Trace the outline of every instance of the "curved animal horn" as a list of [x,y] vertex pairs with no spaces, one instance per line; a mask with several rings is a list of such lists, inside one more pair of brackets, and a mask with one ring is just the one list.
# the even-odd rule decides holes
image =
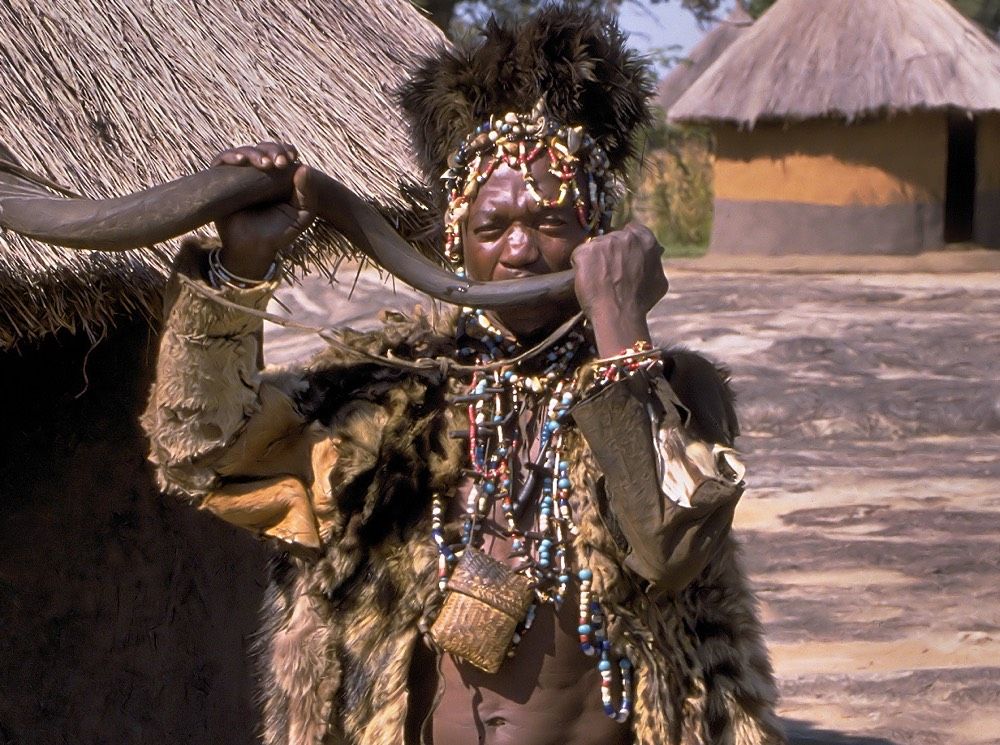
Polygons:
[[[216,167],[127,196],[104,200],[53,196],[51,188],[71,197],[76,196],[13,164],[0,162],[0,226],[41,242],[73,248],[115,251],[139,248],[176,237],[240,209],[280,199],[291,190],[290,172],[264,173],[251,168],[224,166]],[[318,199],[317,214],[385,269],[412,287],[448,303],[498,309],[569,297],[573,289],[573,270],[532,278],[492,282],[470,280],[443,269],[408,245],[377,211],[342,184],[313,168],[310,173]]]

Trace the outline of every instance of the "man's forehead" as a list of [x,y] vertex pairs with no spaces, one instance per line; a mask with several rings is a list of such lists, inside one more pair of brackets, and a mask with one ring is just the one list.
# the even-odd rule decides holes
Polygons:
[[[533,212],[547,209],[532,196],[520,171],[502,163],[479,188],[476,198],[470,208],[471,213],[509,209],[525,209]],[[546,163],[541,159],[532,164],[532,174],[538,186],[543,193],[553,195],[558,191],[560,181],[547,170]]]

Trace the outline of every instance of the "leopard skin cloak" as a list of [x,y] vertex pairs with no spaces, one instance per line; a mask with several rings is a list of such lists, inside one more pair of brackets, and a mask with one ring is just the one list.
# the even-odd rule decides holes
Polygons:
[[[269,745],[397,745],[403,742],[409,704],[407,682],[414,646],[438,609],[435,546],[429,537],[431,495],[455,489],[461,480],[462,449],[447,433],[456,427],[448,406],[449,380],[438,371],[416,372],[374,363],[364,351],[414,357],[445,352],[450,341],[434,331],[426,317],[389,317],[380,331],[364,335],[348,332],[304,369],[258,370],[260,320],[213,302],[205,285],[184,277],[184,260],[168,294],[168,311],[154,387],[143,422],[152,442],[151,458],[163,488],[285,547],[274,563],[257,650],[264,706],[263,741]],[[753,597],[740,564],[738,542],[731,536],[699,577],[678,596],[654,602],[618,559],[618,550],[601,517],[601,476],[582,437],[571,433],[570,470],[578,528],[574,551],[594,570],[593,590],[604,600],[610,640],[633,659],[636,677],[632,730],[635,745],[769,745],[785,742],[773,710],[776,692]],[[714,367],[690,352],[673,357],[677,393],[700,422],[699,385],[676,371],[695,370],[716,394],[729,391]],[[272,288],[225,292],[229,302],[262,309]]]

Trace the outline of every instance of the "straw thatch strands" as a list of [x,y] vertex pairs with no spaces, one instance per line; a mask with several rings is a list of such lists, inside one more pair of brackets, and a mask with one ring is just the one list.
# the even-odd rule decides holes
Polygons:
[[687,121],[729,122],[751,128],[760,120],[798,121],[835,115],[849,121],[871,114],[952,107],[975,113],[1000,110],[1000,50],[977,26],[960,14],[945,0],[780,0],[726,50],[724,57],[703,74],[672,107],[671,118]]
[[[158,296],[172,247],[116,254],[63,250],[36,244],[0,234],[0,504],[5,512],[0,531],[0,628],[4,629],[0,687],[0,742],[250,743],[258,740],[260,709],[254,702],[253,664],[246,648],[256,629],[271,549],[156,491],[146,459],[148,445],[138,425],[156,358]],[[429,212],[398,183],[415,185],[406,135],[391,94],[413,60],[444,38],[404,0],[142,0],[62,0],[58,2],[0,1],[0,143],[27,168],[91,196],[105,197],[164,182],[204,167],[219,148],[260,138],[291,139],[304,157],[368,197],[411,234],[429,223]],[[318,254],[298,258],[329,269],[336,259],[330,236],[321,236]]]
[[[0,157],[14,157],[25,167],[92,197],[115,196],[201,169],[220,148],[261,138],[294,141],[303,157],[373,201],[409,236],[422,236],[434,222],[415,180],[406,131],[391,94],[413,60],[444,40],[438,31],[406,2],[343,0],[247,0],[237,3],[208,0],[132,3],[74,0],[41,4],[17,0],[0,5],[0,85],[6,93],[0,101]],[[0,236],[0,349],[63,329],[99,332],[117,314],[153,316],[171,248],[112,255],[58,249],[6,234]],[[329,270],[347,246],[320,229],[312,254],[299,253],[297,261]]]
[[735,253],[913,253],[939,247],[946,241],[975,240],[985,245],[1000,245],[1000,148],[995,144],[1000,130],[1000,47],[944,0],[780,0],[730,46],[669,110],[672,121],[710,123],[717,139],[715,214],[711,251]]
[[727,17],[709,31],[705,35],[662,81],[658,87],[656,103],[665,113],[669,113],[672,106],[730,45],[737,40],[752,23],[753,19],[742,6],[738,3]]

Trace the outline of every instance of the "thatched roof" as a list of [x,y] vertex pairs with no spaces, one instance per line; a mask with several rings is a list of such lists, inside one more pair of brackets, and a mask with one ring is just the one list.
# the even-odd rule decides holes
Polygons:
[[684,93],[733,42],[752,24],[753,20],[747,11],[738,3],[727,17],[712,28],[703,37],[660,83],[657,94],[656,103],[665,113],[669,113],[672,106]]
[[[414,61],[445,40],[438,30],[405,0],[153,0],[136,4],[118,0],[62,0],[58,3],[0,3],[0,142],[27,168],[92,197],[117,196],[203,168],[222,147],[263,139],[279,139],[295,143],[303,157],[377,203],[406,233],[417,235],[433,220],[419,196],[406,131],[392,95]],[[6,233],[0,235],[0,350],[63,329],[99,332],[122,310],[136,309],[154,316],[172,246],[114,255],[52,248]],[[320,234],[319,252],[299,260],[328,271],[337,257],[332,236]]]
[[951,108],[975,113],[1000,110],[1000,47],[944,0],[779,0],[706,71],[671,108],[672,121],[727,121],[751,128],[758,120],[798,120],[830,116],[852,119],[875,113]]

